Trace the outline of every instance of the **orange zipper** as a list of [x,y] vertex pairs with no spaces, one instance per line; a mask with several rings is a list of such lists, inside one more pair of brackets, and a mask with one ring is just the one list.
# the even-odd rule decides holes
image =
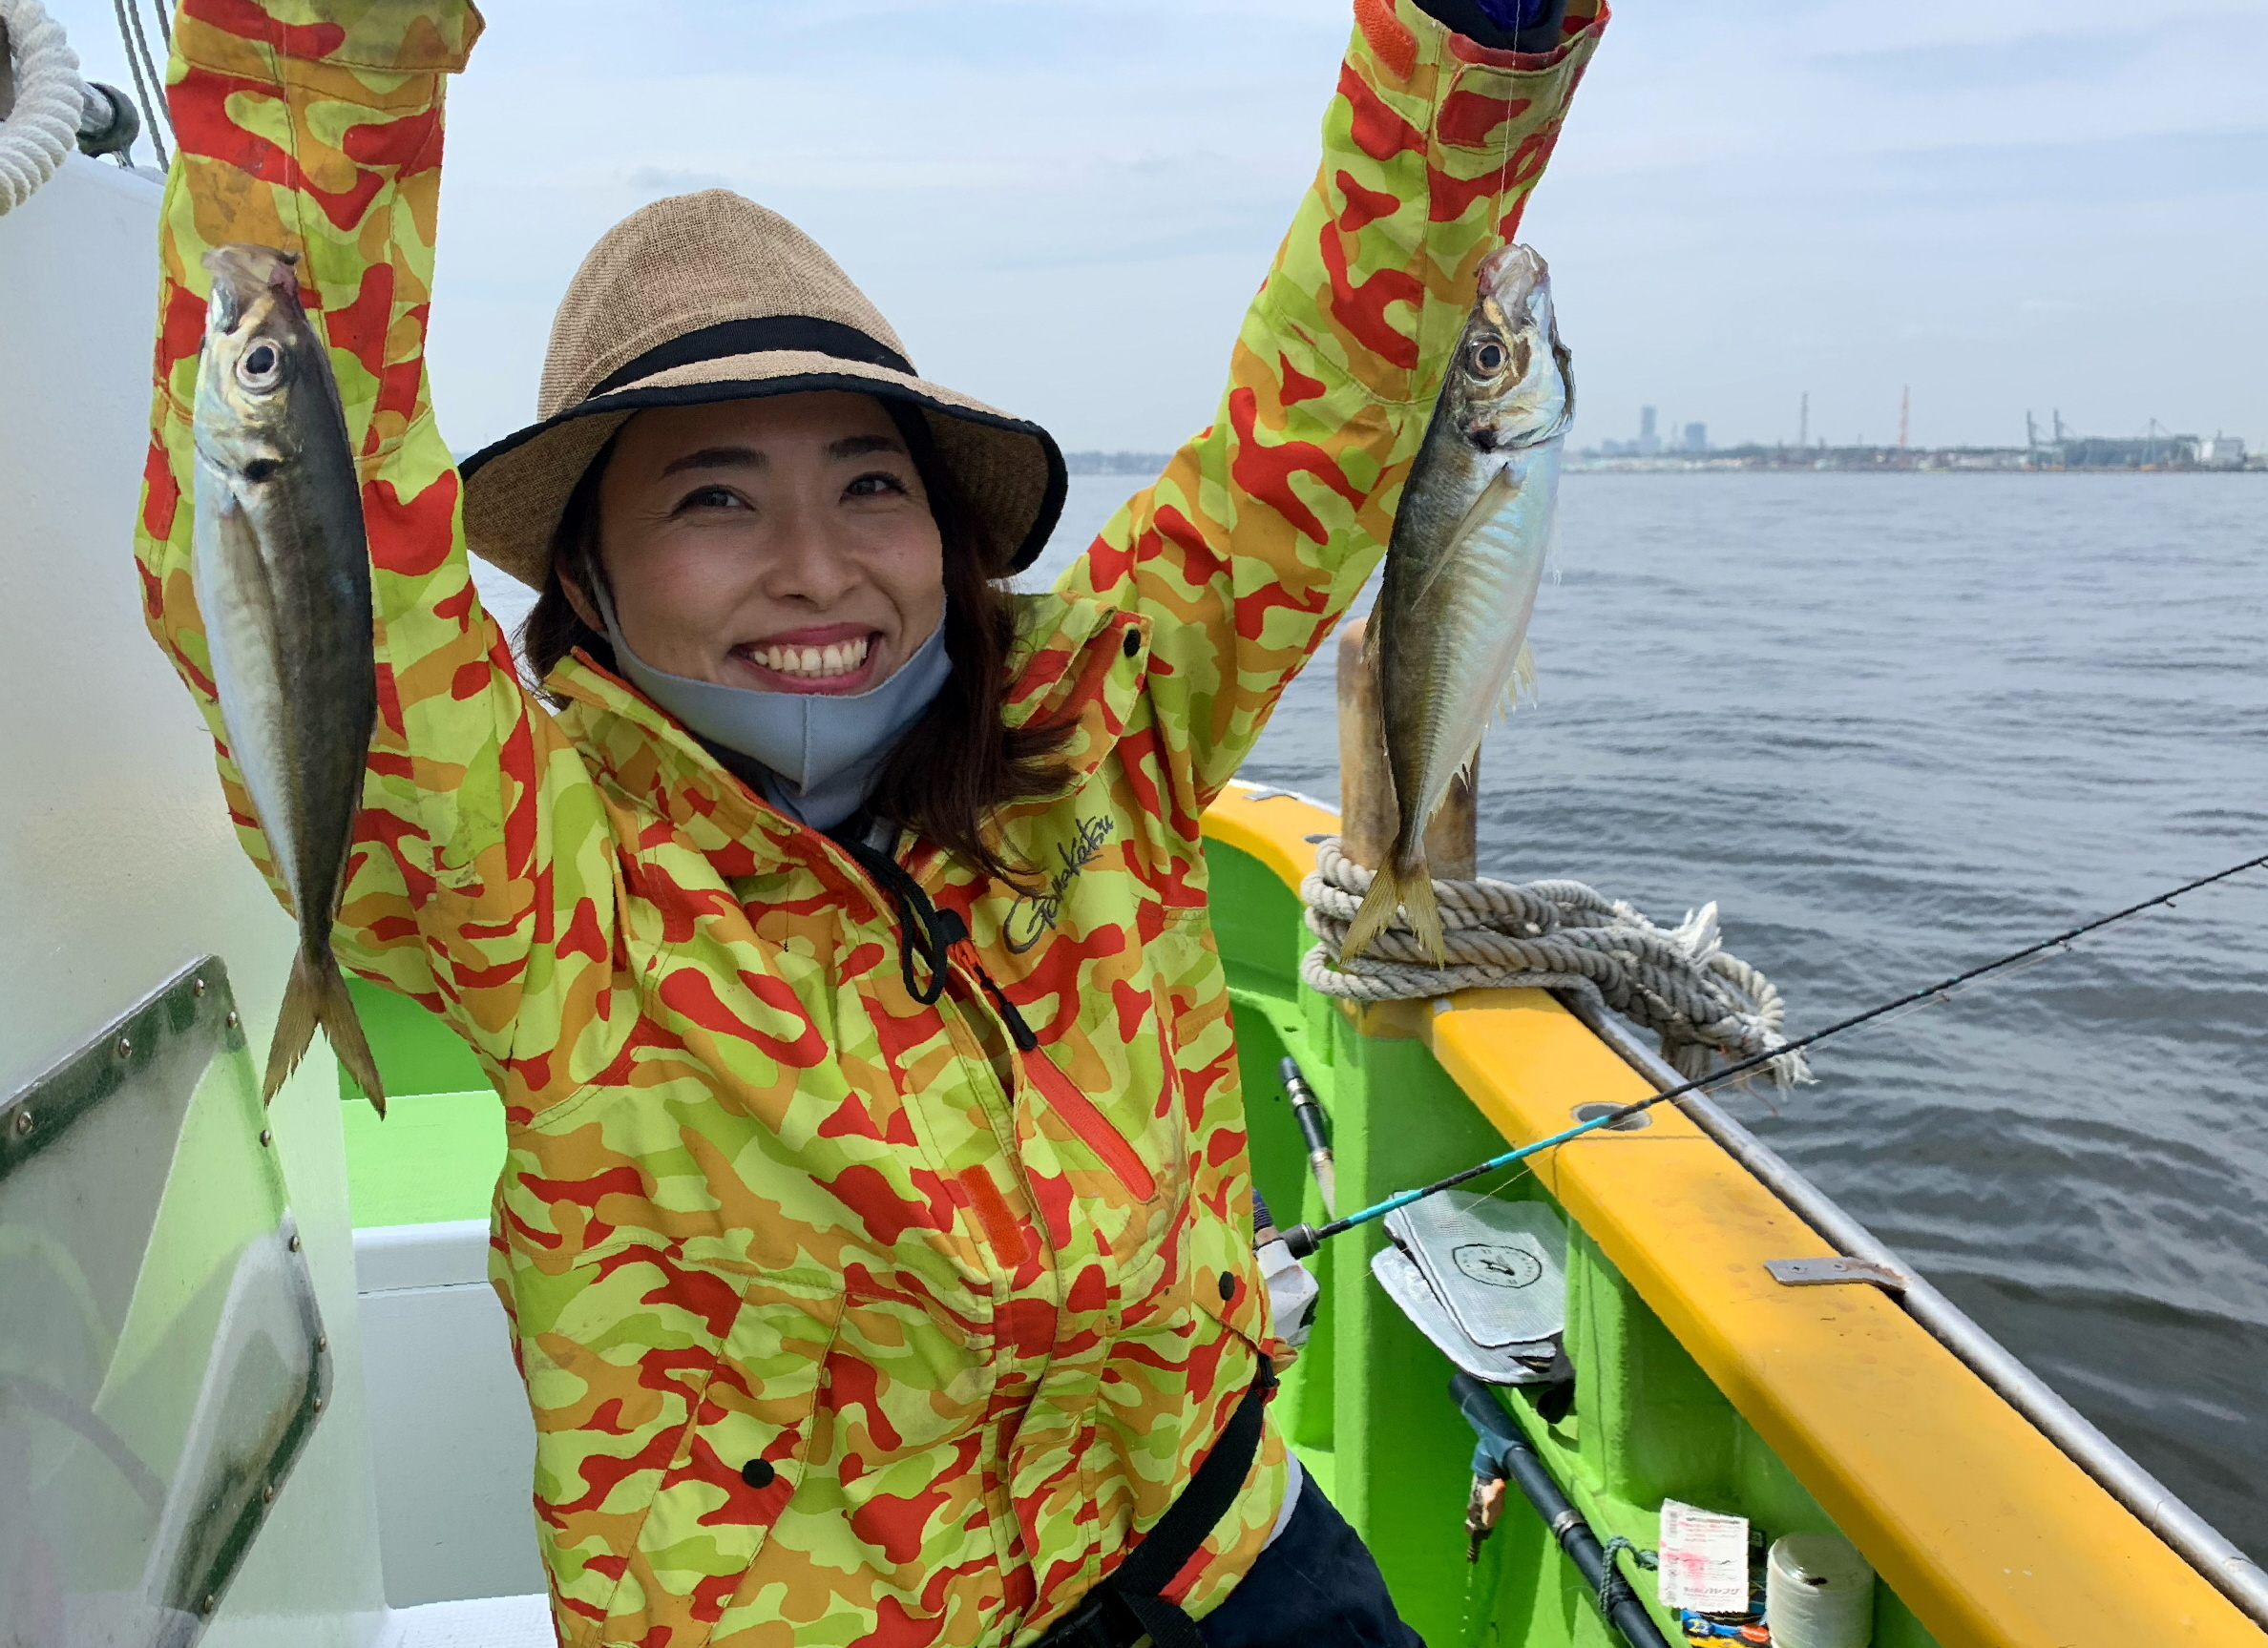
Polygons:
[[1145,1203],[1156,1195],[1156,1179],[1131,1144],[1069,1075],[1053,1060],[1018,1011],[983,966],[971,941],[962,937],[951,949],[993,998],[1034,1085],[1070,1128],[1102,1161],[1128,1192]]
[[1041,1049],[1035,1049],[1024,1056],[1035,1084],[1076,1135],[1097,1154],[1130,1194],[1145,1203],[1156,1195],[1156,1180],[1134,1148],[1068,1074]]
[[[1033,1082],[1080,1139],[1092,1149],[1128,1192],[1144,1202],[1156,1196],[1156,1179],[1132,1146],[1040,1045],[1036,1034],[983,965],[959,913],[937,907],[905,867],[878,850],[852,843],[841,843],[849,856],[862,866],[879,890],[887,890],[896,907],[901,928],[900,967],[909,994],[924,1007],[934,1003],[946,985],[948,958],[956,959],[992,997]],[[914,962],[918,951],[929,964],[931,976],[926,987],[915,979]]]

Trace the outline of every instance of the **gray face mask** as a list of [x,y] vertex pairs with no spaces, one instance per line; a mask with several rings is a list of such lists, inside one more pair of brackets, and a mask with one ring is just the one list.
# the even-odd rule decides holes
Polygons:
[[[638,657],[625,642],[609,597],[601,590],[596,597],[618,661],[630,681],[707,744],[745,781],[760,776],[765,798],[810,828],[828,830],[857,811],[896,738],[928,707],[952,671],[941,621],[915,653],[886,679],[864,693],[847,696],[762,691],[686,678],[657,669]],[[761,774],[752,776],[734,756],[761,766]]]

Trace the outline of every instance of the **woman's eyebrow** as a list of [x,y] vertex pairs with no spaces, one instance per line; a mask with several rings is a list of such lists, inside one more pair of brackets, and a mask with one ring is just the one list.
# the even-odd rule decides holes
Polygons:
[[910,456],[904,444],[897,437],[876,434],[866,434],[846,437],[831,443],[825,449],[827,456],[833,459],[844,459],[879,452],[890,452]]
[[765,467],[769,461],[766,453],[746,447],[719,447],[700,449],[681,456],[669,462],[661,472],[662,478],[694,469],[753,469]]

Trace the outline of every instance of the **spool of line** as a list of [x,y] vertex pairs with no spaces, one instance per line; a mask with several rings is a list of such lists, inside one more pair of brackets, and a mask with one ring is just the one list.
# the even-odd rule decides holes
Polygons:
[[1767,1616],[1774,1642],[1781,1648],[1866,1648],[1872,1634],[1875,1573],[1849,1541],[1833,1533],[1792,1533],[1774,1542],[1768,1554],[1766,1580]]

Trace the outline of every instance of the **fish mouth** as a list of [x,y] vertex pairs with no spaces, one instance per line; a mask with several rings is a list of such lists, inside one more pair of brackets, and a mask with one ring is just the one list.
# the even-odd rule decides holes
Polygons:
[[1548,285],[1549,274],[1544,261],[1531,248],[1519,242],[1500,246],[1483,260],[1477,273],[1479,289],[1493,296],[1508,309],[1525,302],[1530,294]]
[[875,684],[888,651],[883,632],[869,625],[840,624],[739,644],[727,655],[766,691],[845,696],[861,692]]

